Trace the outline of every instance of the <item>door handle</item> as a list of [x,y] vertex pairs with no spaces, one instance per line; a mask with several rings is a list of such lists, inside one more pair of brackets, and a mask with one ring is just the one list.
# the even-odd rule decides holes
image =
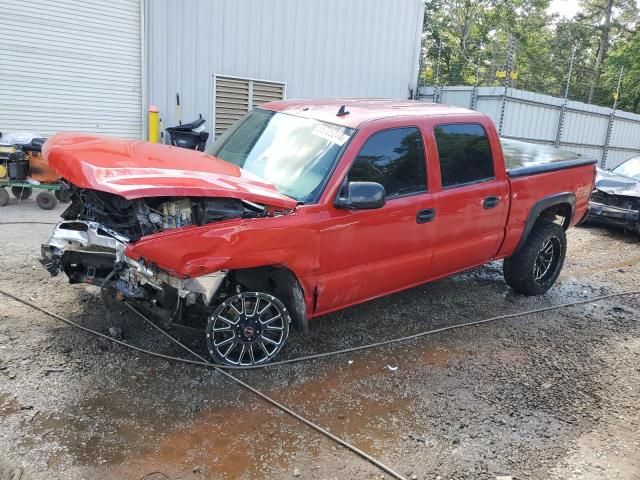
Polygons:
[[421,210],[417,213],[416,218],[416,222],[419,224],[427,223],[432,221],[436,218],[436,213],[435,209],[431,208]]
[[499,197],[495,196],[491,196],[484,198],[483,203],[484,208],[486,209],[490,209],[496,207],[499,203]]

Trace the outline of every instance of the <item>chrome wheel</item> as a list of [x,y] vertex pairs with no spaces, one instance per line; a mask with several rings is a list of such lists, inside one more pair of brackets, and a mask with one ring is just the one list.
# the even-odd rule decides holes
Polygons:
[[207,327],[207,344],[209,352],[212,357],[225,364],[246,366],[268,362],[277,355],[287,340],[289,331],[290,316],[282,302],[270,295],[260,292],[246,292],[230,297],[217,307],[213,314],[209,317]]
[[560,256],[561,246],[560,240],[556,237],[548,237],[543,243],[542,247],[539,251],[534,263],[534,277],[536,282],[543,283],[555,274],[555,270]]

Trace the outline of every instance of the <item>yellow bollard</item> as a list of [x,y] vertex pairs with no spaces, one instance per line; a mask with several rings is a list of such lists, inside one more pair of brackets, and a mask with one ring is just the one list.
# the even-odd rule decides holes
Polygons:
[[159,143],[160,139],[160,127],[159,112],[158,107],[154,105],[150,105],[148,111],[148,139],[150,143]]

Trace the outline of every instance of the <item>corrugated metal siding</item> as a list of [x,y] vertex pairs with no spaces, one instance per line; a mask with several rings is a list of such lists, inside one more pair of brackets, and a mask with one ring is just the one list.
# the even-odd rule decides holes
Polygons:
[[331,97],[338,96],[408,98],[410,88],[416,85],[423,7],[422,0],[154,0],[148,2],[149,102],[158,104],[165,127],[176,124],[175,94],[180,93],[183,121],[188,121],[202,114],[208,121],[208,130],[212,131],[214,96],[213,75],[225,75],[282,82],[286,83],[287,98]]
[[[640,115],[619,111],[615,111],[608,148],[605,147],[612,109],[573,101],[567,101],[564,123],[560,140],[560,147],[570,150],[606,161],[606,168],[613,168],[632,156],[640,154]],[[504,105],[505,109],[502,135],[522,140],[553,145],[557,136],[561,110],[564,99],[515,89],[509,89]],[[470,108],[473,87],[447,86],[445,87],[420,87],[420,99],[430,103],[439,97],[440,102]],[[488,115],[498,126],[503,103],[504,87],[477,87],[476,109]]]
[[467,88],[460,88],[452,87],[443,92],[439,102],[445,104],[458,106],[469,107],[472,95],[472,92]]
[[0,131],[29,130],[48,135],[58,131],[94,132],[127,137],[138,138],[142,135],[141,58],[141,0],[111,0],[107,2],[80,0],[4,0],[0,6]]
[[526,91],[510,90],[509,100],[505,108],[505,120],[503,130],[503,134],[511,137],[528,138],[550,143],[555,141],[562,100],[549,96]]
[[617,113],[616,117],[615,128],[612,132],[612,136],[611,140],[612,144],[617,146],[636,150],[640,151],[640,122],[637,120],[634,121],[626,119],[621,115]]
[[570,110],[566,112],[565,125],[569,128],[565,128],[563,132],[563,141],[570,143],[593,145],[603,145],[606,138],[606,132],[608,124],[608,116],[586,114],[580,111]]

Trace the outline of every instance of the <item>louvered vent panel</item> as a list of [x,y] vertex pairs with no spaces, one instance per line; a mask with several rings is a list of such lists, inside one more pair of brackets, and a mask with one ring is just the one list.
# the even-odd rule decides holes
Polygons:
[[215,89],[215,134],[216,138],[250,110],[265,103],[284,99],[285,91],[285,86],[281,83],[270,82],[230,77],[216,76]]
[[223,77],[216,77],[215,106],[215,136],[217,137],[245,114],[249,109],[250,80],[247,80]]
[[284,97],[284,85],[275,83],[254,81],[253,86],[252,107],[254,108],[262,104],[273,101],[282,100]]

